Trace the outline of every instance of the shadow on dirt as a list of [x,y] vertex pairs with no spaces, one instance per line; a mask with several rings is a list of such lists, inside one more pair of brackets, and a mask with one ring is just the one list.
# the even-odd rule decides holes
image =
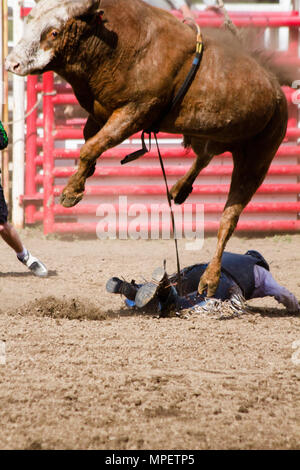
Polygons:
[[139,317],[158,318],[159,316],[158,312],[152,309],[147,310],[143,310],[135,308],[128,308],[124,307],[117,310],[110,310],[106,313],[110,319],[122,317],[132,317],[134,316]]
[[[4,272],[6,273],[0,272],[0,278],[5,278],[12,277],[21,278],[34,276],[34,274],[33,273],[29,271],[24,271],[26,272]],[[56,270],[50,270],[47,277],[54,277],[58,275]]]
[[299,316],[299,314],[290,312],[283,308],[266,308],[251,306],[252,307],[247,307],[249,314],[253,313],[254,314],[258,314],[263,317],[277,318],[284,317],[295,317]]

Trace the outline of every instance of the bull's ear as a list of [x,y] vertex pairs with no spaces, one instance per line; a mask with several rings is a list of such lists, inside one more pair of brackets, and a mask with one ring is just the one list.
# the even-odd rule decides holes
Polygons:
[[101,9],[100,6],[101,0],[68,0],[67,5],[67,10],[70,16],[70,18],[73,17],[85,15],[90,15],[100,13]]

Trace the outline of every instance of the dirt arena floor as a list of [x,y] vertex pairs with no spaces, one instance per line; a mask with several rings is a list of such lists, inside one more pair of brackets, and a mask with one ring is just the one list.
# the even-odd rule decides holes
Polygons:
[[[125,309],[123,298],[105,293],[105,283],[113,274],[138,281],[150,278],[152,270],[166,258],[169,273],[176,270],[173,241],[111,241],[47,238],[38,230],[21,232],[25,245],[46,263],[51,272],[48,279],[36,279],[17,261],[12,251],[1,241],[0,248],[1,306],[0,323],[0,340],[6,341],[6,365],[0,365],[0,448],[9,449],[300,449],[300,317],[285,314],[285,309],[269,298],[249,302],[253,311],[237,318],[221,319],[208,315],[195,314],[186,318],[158,318],[154,315],[143,315]],[[300,234],[260,238],[232,237],[227,250],[243,253],[250,248],[260,250],[270,262],[273,275],[300,298]],[[208,260],[214,250],[215,238],[207,238],[201,252],[186,251],[184,241],[179,243],[182,265]]]

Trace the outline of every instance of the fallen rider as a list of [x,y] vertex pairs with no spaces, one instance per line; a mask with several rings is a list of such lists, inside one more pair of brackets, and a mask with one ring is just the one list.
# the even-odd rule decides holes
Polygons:
[[[300,306],[295,296],[284,287],[277,283],[270,272],[269,265],[261,254],[253,249],[243,255],[227,252],[223,253],[220,282],[214,296],[221,301],[229,300],[238,307],[243,305],[244,300],[272,296],[280,303],[284,305],[289,313],[300,313]],[[177,273],[169,276],[163,268],[158,268],[153,272],[151,282],[137,285],[135,281],[129,283],[116,277],[110,278],[106,285],[106,290],[111,293],[124,295],[127,299],[126,304],[131,307],[135,306],[139,308],[150,307],[159,309],[162,315],[167,314],[171,309],[177,310],[196,308],[197,306],[204,307],[208,300],[197,292],[199,281],[208,264],[195,264],[181,270],[181,282],[182,296],[177,289]]]

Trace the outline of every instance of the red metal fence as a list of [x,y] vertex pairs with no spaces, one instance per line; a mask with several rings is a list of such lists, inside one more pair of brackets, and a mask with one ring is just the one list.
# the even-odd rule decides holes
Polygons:
[[[41,110],[36,110],[27,118],[26,163],[26,188],[24,197],[26,225],[43,221],[45,233],[56,232],[95,232],[98,220],[96,215],[97,207],[102,203],[111,203],[118,214],[119,196],[127,196],[129,205],[134,202],[143,202],[148,212],[152,203],[166,202],[165,190],[157,157],[154,149],[133,164],[121,168],[119,161],[131,150],[141,147],[136,135],[118,147],[108,151],[99,159],[94,176],[88,180],[85,198],[76,207],[67,209],[59,205],[59,196],[69,176],[74,173],[79,156],[79,150],[82,139],[83,119],[73,119],[62,121],[56,117],[58,108],[67,105],[76,105],[77,101],[68,85],[55,84],[53,73],[45,73],[41,81],[36,77],[29,77],[27,83],[28,111],[32,108],[41,92],[48,93],[43,98],[43,106]],[[288,128],[285,141],[279,150],[268,173],[267,178],[245,210],[238,225],[238,230],[249,231],[300,231],[300,148],[298,144],[300,133],[298,126],[298,108],[292,102],[292,96],[295,90],[286,87],[285,91],[289,104],[290,112]],[[204,203],[205,217],[205,229],[209,231],[217,230],[220,215],[222,211],[228,190],[232,168],[231,154],[225,154],[214,158],[209,167],[203,170],[195,182],[193,193],[187,201],[191,206],[192,212],[196,210],[196,202]],[[300,19],[297,11],[278,13],[230,13],[237,26],[254,26],[261,29],[285,27],[289,27],[289,53],[298,58],[298,35]],[[181,136],[162,134],[158,135],[162,146],[162,152],[170,185],[186,172],[195,156],[192,151],[187,151],[179,144]],[[211,11],[200,13],[197,21],[202,26],[221,26],[223,19]]]

